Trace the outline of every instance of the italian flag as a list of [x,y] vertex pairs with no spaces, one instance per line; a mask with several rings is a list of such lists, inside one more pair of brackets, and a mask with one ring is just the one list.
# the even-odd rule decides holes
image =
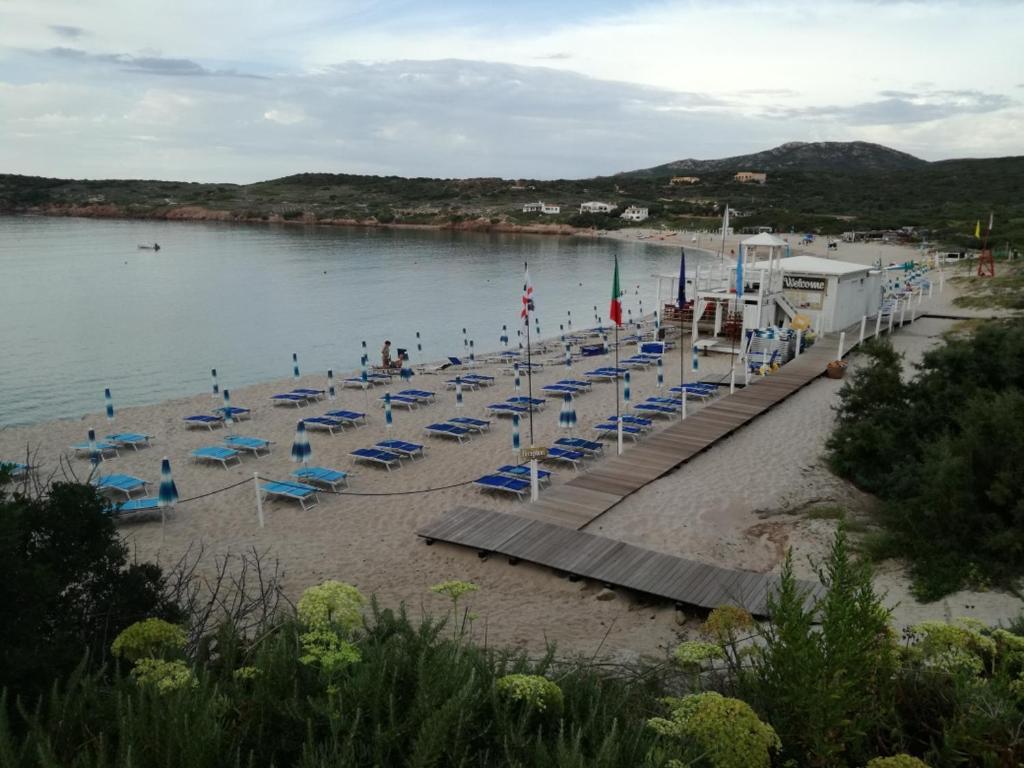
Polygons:
[[609,312],[609,319],[618,326],[622,326],[622,306],[620,298],[621,294],[618,263],[616,255],[615,261],[611,300]]

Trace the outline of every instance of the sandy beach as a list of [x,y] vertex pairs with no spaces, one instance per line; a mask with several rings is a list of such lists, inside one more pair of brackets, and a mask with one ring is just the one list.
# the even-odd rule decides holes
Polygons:
[[[446,373],[417,375],[409,385],[396,379],[392,392],[409,386],[437,392],[437,402],[408,412],[395,408],[392,434],[386,432],[379,398],[386,389],[338,389],[338,399],[299,408],[272,406],[269,395],[296,387],[327,388],[323,373],[231,390],[232,404],[253,409],[253,420],[236,423],[231,432],[274,440],[270,456],[244,458],[241,466],[198,465],[187,459],[191,449],[220,443],[227,430],[187,429],[181,418],[222,405],[207,392],[150,406],[119,409],[112,426],[102,414],[0,430],[0,457],[21,461],[29,450],[42,478],[89,475],[89,461],[71,457],[68,446],[85,440],[89,426],[98,432],[133,431],[154,435],[153,446],[136,452],[129,449],[99,467],[102,473],[127,473],[157,483],[161,456],[170,457],[181,499],[162,527],[158,517],[121,523],[120,530],[139,557],[172,564],[191,546],[203,544],[208,567],[216,556],[254,548],[281,563],[290,597],[327,578],[349,581],[389,606],[404,600],[413,611],[445,612],[447,603],[429,592],[429,585],[448,579],[465,579],[481,587],[467,602],[479,616],[476,631],[493,643],[536,650],[553,641],[565,652],[661,656],[697,623],[696,615],[681,623],[673,607],[585,582],[573,582],[527,563],[511,567],[503,558],[480,559],[475,552],[441,544],[427,546],[414,531],[453,507],[466,504],[512,512],[523,502],[483,493],[466,483],[513,460],[510,420],[485,416],[485,406],[514,395],[513,380],[498,363],[480,363],[477,372],[496,376],[495,386],[464,393],[465,405],[458,414]],[[764,571],[775,569],[788,546],[794,549],[799,575],[810,578],[827,547],[836,522],[806,518],[801,511],[814,504],[840,503],[861,511],[871,502],[822,467],[821,452],[830,428],[841,382],[822,378],[677,471],[645,487],[593,523],[587,530],[663,551],[728,566]],[[319,505],[304,512],[293,501],[266,502],[264,528],[258,525],[252,476],[284,480],[295,467],[288,456],[297,420],[338,407],[369,413],[369,424],[334,435],[311,431],[312,464],[353,472],[350,494],[321,494]],[[958,594],[925,606],[910,598],[907,579],[897,564],[884,564],[877,577],[901,625],[927,618],[967,615],[994,623],[1017,615],[1021,601],[1006,593]],[[427,445],[427,456],[393,472],[352,461],[349,452],[390,436]],[[615,384],[595,383],[593,391],[577,399],[578,435],[593,437],[592,426],[615,412]],[[893,341],[911,364],[951,326],[948,321],[925,319],[896,333]],[[457,415],[491,418],[491,430],[463,444],[424,435],[423,426]],[[909,251],[891,246],[842,245],[834,258],[870,264],[882,248],[884,262],[907,259]],[[558,427],[558,398],[534,416],[535,444],[546,445],[565,432]],[[570,375],[554,347],[533,382],[534,389]],[[654,367],[633,373],[633,400],[658,394]],[[726,356],[701,357],[700,378],[717,378],[729,372]],[[679,382],[679,356],[666,356],[665,387]],[[575,361],[573,375],[611,360],[605,357]],[[573,470],[553,467],[556,485],[573,477]],[[933,298],[931,308],[948,307],[951,291]],[[523,444],[528,444],[528,423],[523,419]]]

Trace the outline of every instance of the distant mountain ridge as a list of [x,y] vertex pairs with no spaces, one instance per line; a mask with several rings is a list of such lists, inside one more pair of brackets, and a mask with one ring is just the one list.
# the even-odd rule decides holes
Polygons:
[[754,171],[767,172],[787,170],[846,172],[880,172],[916,169],[928,166],[928,162],[912,155],[870,142],[855,141],[851,142],[790,142],[771,149],[751,154],[711,160],[683,159],[652,167],[617,174],[618,177],[658,177],[692,173],[704,173],[738,171]]

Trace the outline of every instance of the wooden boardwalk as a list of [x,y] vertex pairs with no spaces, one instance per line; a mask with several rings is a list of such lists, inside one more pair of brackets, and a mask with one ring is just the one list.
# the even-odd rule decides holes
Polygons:
[[[778,576],[724,568],[657,552],[605,537],[511,514],[468,507],[459,507],[417,532],[429,543],[440,541],[469,547],[484,553],[504,554],[513,562],[520,560],[543,565],[574,577],[581,577],[612,586],[626,588],[684,605],[710,609],[723,605],[739,605],[755,616],[767,616],[767,596],[778,587]],[[815,582],[799,582],[807,594],[808,606],[823,595],[824,588]]]

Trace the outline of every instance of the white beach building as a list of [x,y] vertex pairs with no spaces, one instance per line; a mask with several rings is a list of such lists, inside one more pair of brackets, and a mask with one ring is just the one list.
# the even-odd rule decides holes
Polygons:
[[552,215],[560,213],[560,206],[547,204],[543,202],[533,202],[524,204],[522,210],[523,213],[538,213]]
[[630,206],[623,211],[620,218],[636,222],[645,221],[649,216],[649,209],[645,207]]
[[795,256],[781,260],[783,275],[783,294],[786,300],[799,313],[809,317],[812,327],[824,332],[840,331],[856,323],[864,316],[873,316],[878,310],[882,295],[882,271],[864,265],[810,256]]
[[581,213],[610,213],[617,209],[617,205],[598,201],[591,201],[587,202],[581,203],[579,211]]

